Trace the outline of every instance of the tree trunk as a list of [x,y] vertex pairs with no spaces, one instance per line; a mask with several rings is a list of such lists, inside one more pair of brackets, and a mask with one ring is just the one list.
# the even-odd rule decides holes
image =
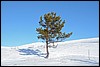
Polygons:
[[44,58],[48,58],[49,56],[48,45],[48,31],[49,33],[48,28],[48,21],[47,24],[47,29],[46,27],[47,31],[46,42],[46,48],[47,56]]
[[48,58],[49,56],[48,45],[48,41],[46,41],[46,50],[47,54],[45,58]]
[[54,43],[53,41],[53,45],[54,47]]

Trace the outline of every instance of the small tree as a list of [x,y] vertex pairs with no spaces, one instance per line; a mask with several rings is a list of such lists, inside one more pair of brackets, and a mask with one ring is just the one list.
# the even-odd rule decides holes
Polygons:
[[72,35],[72,32],[67,34],[65,32],[63,33],[62,34],[61,29],[64,27],[65,21],[66,20],[62,21],[60,16],[56,16],[56,13],[52,12],[50,13],[44,14],[44,17],[41,16],[40,19],[39,23],[41,27],[40,28],[36,28],[36,32],[37,31],[39,35],[38,36],[37,35],[38,39],[42,39],[45,40],[46,44],[46,50],[47,54],[45,58],[48,58],[49,54],[48,47],[48,43],[52,42],[54,45],[54,42],[62,41],[63,40],[71,36],[69,35]]

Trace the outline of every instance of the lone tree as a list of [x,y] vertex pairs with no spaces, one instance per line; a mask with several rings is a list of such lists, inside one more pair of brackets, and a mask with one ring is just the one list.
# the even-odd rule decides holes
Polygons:
[[61,41],[71,36],[72,34],[72,32],[67,34],[65,32],[63,33],[62,34],[61,30],[64,26],[65,22],[65,20],[63,21],[62,22],[61,17],[56,15],[56,13],[52,12],[48,13],[43,15],[45,16],[43,18],[41,15],[39,23],[40,24],[40,28],[36,28],[36,32],[37,31],[39,35],[38,36],[37,35],[38,39],[42,39],[45,40],[46,44],[46,50],[47,54],[45,58],[48,58],[49,56],[48,45],[49,43],[53,43],[53,45],[55,41],[56,42]]

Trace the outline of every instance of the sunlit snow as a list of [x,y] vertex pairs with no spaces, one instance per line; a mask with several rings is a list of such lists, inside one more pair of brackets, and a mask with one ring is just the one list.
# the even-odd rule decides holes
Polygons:
[[[60,42],[54,44],[58,46],[56,48],[50,47],[49,47],[49,57],[48,59],[44,58],[46,56],[46,52],[45,43],[41,42],[34,43],[30,44],[22,45],[23,46],[9,47],[1,46],[1,66],[99,66],[99,38],[87,38],[89,39],[84,39],[74,40],[62,42]],[[49,44],[49,46],[53,45],[51,44]]]

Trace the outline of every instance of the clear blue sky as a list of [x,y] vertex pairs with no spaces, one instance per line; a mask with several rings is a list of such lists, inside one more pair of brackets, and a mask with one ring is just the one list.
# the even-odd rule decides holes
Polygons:
[[61,16],[62,20],[65,20],[66,22],[64,28],[63,27],[62,32],[67,32],[65,33],[73,32],[72,36],[66,40],[72,40],[86,38],[99,37],[99,1],[67,1],[2,1],[1,4],[1,45],[4,46],[17,46],[22,45],[39,41],[37,37],[38,33],[37,35],[36,28],[40,27],[39,26],[39,19],[42,14],[42,17],[45,13],[52,12],[56,12],[56,14]]

